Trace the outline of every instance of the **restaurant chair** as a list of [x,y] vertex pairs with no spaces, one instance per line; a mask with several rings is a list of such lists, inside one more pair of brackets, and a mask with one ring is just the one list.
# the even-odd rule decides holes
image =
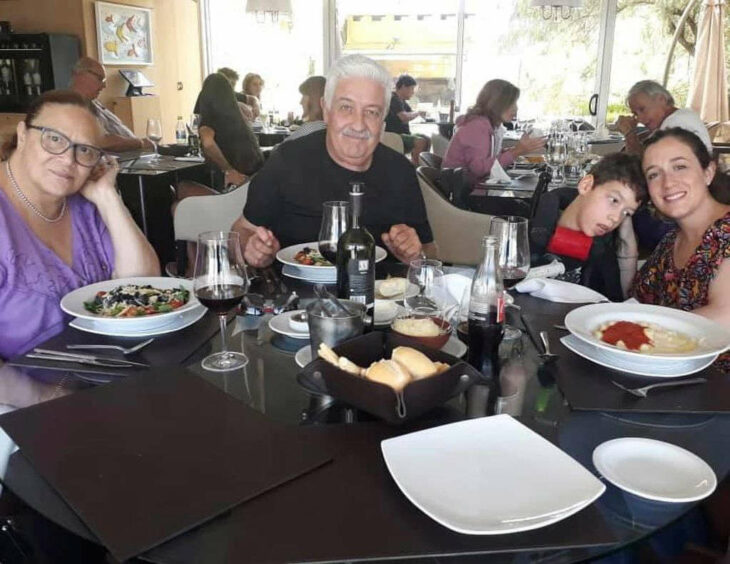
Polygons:
[[433,133],[431,136],[431,152],[443,158],[445,155],[449,142],[448,138],[438,133]]
[[208,231],[228,231],[234,223],[242,214],[247,198],[249,181],[239,187],[224,194],[218,194],[202,196],[193,196],[182,199],[175,209],[173,220],[174,236],[177,248],[176,261],[167,264],[165,270],[168,275],[174,277],[183,277],[187,267],[187,242],[196,242],[199,234]]
[[539,173],[537,185],[530,200],[530,206],[529,219],[534,218],[537,212],[542,195],[547,191],[552,178],[549,167]]
[[382,133],[380,143],[381,143],[400,153],[400,154],[404,154],[404,146],[403,141],[400,135],[396,133],[386,131]]
[[418,180],[426,208],[428,218],[438,250],[438,258],[446,263],[469,265],[477,265],[481,257],[481,241],[483,236],[488,234],[491,217],[487,215],[460,209],[456,207],[444,197],[440,190],[433,185],[421,171],[426,167],[419,167]]
[[443,159],[439,156],[434,153],[430,152],[421,152],[419,155],[419,163],[420,165],[437,169],[441,169]]

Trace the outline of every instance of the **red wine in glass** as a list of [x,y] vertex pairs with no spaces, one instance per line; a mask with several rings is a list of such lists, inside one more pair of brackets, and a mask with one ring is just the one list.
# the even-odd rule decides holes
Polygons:
[[525,278],[528,272],[528,268],[508,268],[510,267],[502,269],[503,284],[506,289],[510,289]]
[[205,286],[196,290],[196,296],[201,303],[207,308],[218,315],[223,315],[235,308],[241,301],[244,295],[244,291],[241,286],[222,284],[223,285]]
[[319,250],[323,257],[327,260],[333,265],[337,264],[336,263],[337,251],[337,244],[328,243],[319,243]]

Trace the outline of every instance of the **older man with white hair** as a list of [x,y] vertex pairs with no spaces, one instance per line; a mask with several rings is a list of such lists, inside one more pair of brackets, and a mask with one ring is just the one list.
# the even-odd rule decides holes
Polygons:
[[669,91],[660,84],[652,80],[642,80],[632,86],[627,96],[627,104],[632,112],[633,116],[620,116],[616,123],[617,129],[625,136],[626,144],[626,151],[641,155],[643,151],[643,141],[639,134],[638,125],[643,124],[652,135],[654,131],[678,127],[693,132],[700,138],[712,155],[713,147],[707,128],[697,113],[687,108],[677,108],[673,97]]
[[281,145],[252,180],[243,216],[233,226],[241,233],[246,261],[255,267],[265,267],[272,263],[276,253],[281,247],[318,240],[323,202],[331,200],[347,200],[350,181],[361,181],[366,184],[363,206],[364,224],[377,240],[381,241],[395,257],[404,262],[417,258],[423,253],[433,254],[435,248],[423,201],[413,167],[404,156],[379,143],[389,99],[390,76],[381,65],[362,55],[349,55],[338,60],[328,72],[323,100],[323,111],[327,129]]

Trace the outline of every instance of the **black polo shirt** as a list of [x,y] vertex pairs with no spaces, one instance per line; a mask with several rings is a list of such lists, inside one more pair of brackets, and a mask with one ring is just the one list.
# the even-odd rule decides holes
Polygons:
[[398,96],[395,92],[393,92],[391,98],[389,109],[385,122],[385,130],[391,132],[402,134],[410,134],[410,127],[408,122],[404,122],[398,117],[398,113],[405,111],[406,112],[411,112],[412,110],[408,103],[400,98]]
[[318,131],[304,137],[281,145],[273,152],[261,170],[253,177],[243,214],[251,223],[271,229],[283,247],[318,240],[322,214],[322,203],[331,200],[349,200],[349,183],[355,180],[365,182],[365,194],[363,200],[363,223],[375,238],[382,247],[381,234],[387,232],[394,224],[407,224],[416,230],[422,243],[432,242],[433,238],[424,203],[413,167],[404,156],[380,143],[376,147],[370,169],[362,172],[351,171],[340,166],[329,156],[325,145],[326,131]]

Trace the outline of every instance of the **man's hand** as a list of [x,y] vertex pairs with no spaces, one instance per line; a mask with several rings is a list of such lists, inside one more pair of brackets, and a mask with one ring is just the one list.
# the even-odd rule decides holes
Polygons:
[[383,242],[393,255],[401,261],[407,264],[412,260],[419,258],[422,252],[422,244],[415,230],[407,225],[403,224],[392,225],[388,233],[383,233],[382,238]]
[[619,116],[616,122],[616,127],[623,135],[627,134],[638,126],[638,121],[632,116]]
[[247,240],[244,251],[244,257],[247,263],[252,266],[258,268],[263,268],[272,264],[276,254],[280,248],[280,243],[271,231],[259,225]]
[[224,185],[227,186],[233,185],[236,186],[240,186],[244,184],[248,181],[248,176],[234,169],[229,169],[224,172]]

